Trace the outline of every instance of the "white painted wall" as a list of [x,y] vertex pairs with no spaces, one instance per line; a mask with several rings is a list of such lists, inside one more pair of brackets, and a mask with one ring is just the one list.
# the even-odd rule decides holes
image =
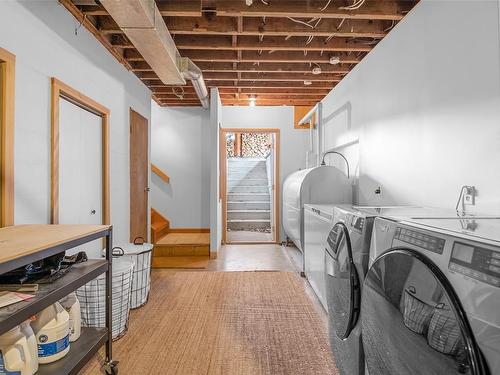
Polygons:
[[55,0],[40,1],[0,1],[0,46],[16,55],[15,180],[15,223],[48,223],[50,217],[50,78],[54,76],[110,109],[110,171],[111,221],[114,226],[114,242],[128,241],[129,231],[129,106],[150,119],[150,92],[137,78],[114,59],[104,47],[91,35]]
[[210,249],[211,257],[216,257],[222,242],[222,203],[220,197],[220,155],[219,150],[220,134],[220,130],[223,120],[221,99],[217,88],[212,88],[210,92],[211,99],[210,104],[209,140],[210,148]]
[[[291,173],[306,167],[305,162],[309,139],[309,130],[305,129],[294,129],[294,111],[293,107],[285,106],[258,106],[254,107],[232,106],[224,106],[222,109],[222,124],[223,128],[273,128],[280,129],[280,186],[282,187],[284,179]],[[280,229],[281,236],[284,240],[284,230]]]
[[[414,204],[454,208],[460,188],[464,184],[475,185],[478,191],[476,206],[471,208],[470,212],[500,214],[500,172],[500,73],[499,4],[497,0],[475,1],[446,1],[424,0],[324,99],[325,137],[325,148],[337,146],[339,151],[345,152],[359,175],[359,202],[363,204]],[[377,186],[382,186],[382,196],[376,196],[374,192]],[[341,168],[341,161],[334,161]]]
[[212,155],[209,141],[210,111],[199,107],[188,108],[182,107],[161,107],[152,101],[151,125],[152,123],[151,144],[152,162],[169,175],[171,183],[167,184],[156,175],[152,174],[152,186],[151,205],[164,216],[170,220],[171,228],[208,228],[210,224],[210,159]]

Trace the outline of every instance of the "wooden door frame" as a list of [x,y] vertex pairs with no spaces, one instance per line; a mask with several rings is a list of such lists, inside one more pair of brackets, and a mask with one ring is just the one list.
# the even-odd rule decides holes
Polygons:
[[9,226],[14,225],[14,132],[15,110],[15,63],[16,59],[15,55],[0,47],[0,60],[3,77],[0,89],[2,92],[1,113],[2,117],[0,120],[0,173],[0,227]]
[[51,81],[51,224],[59,224],[59,113],[60,97],[81,108],[101,117],[102,121],[102,220],[102,224],[110,224],[109,179],[109,122],[110,110],[66,84],[52,76]]
[[227,169],[226,171],[227,160],[226,143],[225,141],[226,133],[271,133],[275,134],[275,147],[276,153],[274,163],[274,182],[275,188],[274,207],[274,241],[266,242],[267,241],[245,242],[233,242],[233,244],[259,244],[280,243],[280,219],[281,215],[280,194],[281,185],[280,174],[280,129],[276,128],[222,128],[220,131],[219,153],[220,165],[220,194],[222,201],[222,243],[228,243],[227,238]]
[[[146,175],[147,188],[149,189],[150,183],[150,165],[152,169],[150,161],[149,148],[150,141],[149,137],[150,131],[149,132],[150,123],[148,119],[140,113],[129,106],[129,142],[130,152],[129,159],[132,154],[131,150],[132,142],[132,117],[133,113],[138,116],[142,118],[146,121],[147,138],[146,161],[147,166]],[[149,240],[151,229],[150,216],[151,218],[150,209],[150,195],[148,192],[148,196],[146,204],[146,232],[144,240],[147,242]],[[129,227],[129,234],[130,242],[134,242],[135,238],[132,233],[132,198],[133,200],[132,193],[131,184],[129,181],[129,206],[130,210]],[[132,164],[130,158],[129,167],[129,177],[131,177],[131,168]],[[169,177],[165,175],[167,178]]]

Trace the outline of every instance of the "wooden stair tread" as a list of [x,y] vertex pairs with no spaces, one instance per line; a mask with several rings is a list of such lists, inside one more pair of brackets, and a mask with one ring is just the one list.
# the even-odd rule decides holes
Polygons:
[[177,257],[153,257],[152,262],[152,268],[178,268],[199,269],[203,269],[207,267],[209,262],[209,256],[181,256]]
[[210,242],[210,233],[170,233],[157,240],[155,244],[157,246],[209,246]]

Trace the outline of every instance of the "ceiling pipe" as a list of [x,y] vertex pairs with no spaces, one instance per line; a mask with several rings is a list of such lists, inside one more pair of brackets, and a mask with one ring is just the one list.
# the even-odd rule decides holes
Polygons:
[[205,109],[209,108],[209,96],[208,92],[203,76],[201,69],[189,58],[183,57],[180,63],[181,67],[181,71],[185,79],[191,80],[192,84],[199,99],[202,105]]
[[203,107],[209,108],[208,91],[204,81],[202,72],[190,59],[181,57],[170,33],[156,5],[155,0],[99,0],[127,37],[165,85],[186,85],[186,78],[191,81]]

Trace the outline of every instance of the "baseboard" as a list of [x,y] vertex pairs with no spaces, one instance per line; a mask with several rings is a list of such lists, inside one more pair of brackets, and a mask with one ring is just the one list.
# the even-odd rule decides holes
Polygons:
[[209,233],[211,229],[207,228],[170,228],[169,233]]

